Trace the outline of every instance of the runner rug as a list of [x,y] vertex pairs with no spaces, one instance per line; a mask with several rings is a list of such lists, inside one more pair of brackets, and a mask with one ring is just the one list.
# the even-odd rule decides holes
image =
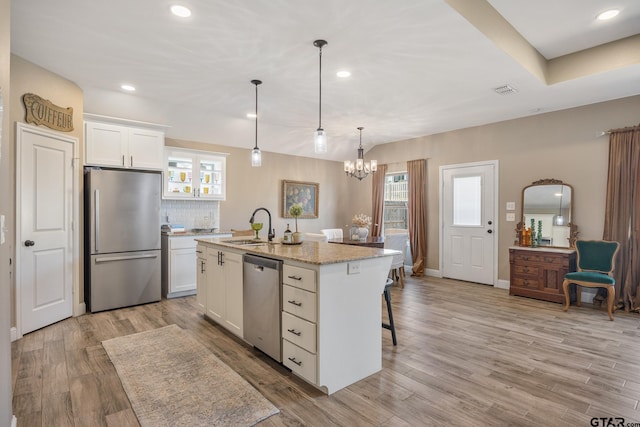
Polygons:
[[141,426],[250,426],[278,412],[277,408],[239,375],[176,324],[161,328],[103,341],[103,345],[117,372]]

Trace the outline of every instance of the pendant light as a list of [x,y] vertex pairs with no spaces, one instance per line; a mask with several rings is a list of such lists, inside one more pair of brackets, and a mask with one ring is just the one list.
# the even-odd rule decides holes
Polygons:
[[375,173],[377,170],[377,160],[370,160],[368,163],[364,158],[364,151],[362,145],[362,133],[363,127],[358,127],[360,134],[360,140],[359,147],[357,151],[357,158],[355,162],[349,161],[350,160],[344,161],[344,170],[347,176],[353,177],[361,180],[367,177],[371,173]]
[[251,153],[251,163],[253,167],[261,167],[261,152],[258,146],[258,86],[263,82],[259,80],[251,80],[251,83],[255,85],[256,98],[255,105],[255,146]]
[[313,45],[319,48],[319,123],[318,128],[314,134],[314,151],[317,153],[327,153],[327,137],[325,132],[321,124],[321,111],[322,89],[322,47],[326,46],[328,41],[322,40],[314,40]]

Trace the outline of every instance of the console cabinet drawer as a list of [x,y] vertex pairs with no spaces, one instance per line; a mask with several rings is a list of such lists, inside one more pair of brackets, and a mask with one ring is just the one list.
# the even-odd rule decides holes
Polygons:
[[524,296],[559,303],[563,303],[565,299],[562,286],[565,274],[576,271],[576,250],[547,250],[543,248],[529,249],[509,248],[510,272],[510,295]]

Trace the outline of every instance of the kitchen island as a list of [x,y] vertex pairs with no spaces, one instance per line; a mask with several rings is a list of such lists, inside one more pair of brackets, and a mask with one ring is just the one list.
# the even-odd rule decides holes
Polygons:
[[303,379],[330,394],[381,370],[382,360],[381,296],[385,285],[394,252],[390,250],[315,242],[304,242],[300,245],[286,245],[279,243],[246,244],[247,239],[196,239],[200,246],[206,247],[206,277],[199,275],[200,280],[206,281],[205,316],[242,338],[243,282],[242,256],[246,253],[283,261],[281,309],[282,363]]

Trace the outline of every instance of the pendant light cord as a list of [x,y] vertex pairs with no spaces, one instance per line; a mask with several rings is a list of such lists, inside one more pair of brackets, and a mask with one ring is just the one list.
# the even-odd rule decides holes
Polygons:
[[322,44],[319,48],[319,124],[318,129],[322,129],[321,122],[321,115],[322,95],[322,77],[321,79],[322,73]]
[[255,145],[254,150],[259,149],[257,144],[258,138],[258,85],[262,84],[262,80],[252,80],[251,83],[255,85]]
[[257,145],[258,137],[258,84],[255,84],[255,99],[256,97],[255,106],[255,145],[254,149],[258,149],[258,143]]

